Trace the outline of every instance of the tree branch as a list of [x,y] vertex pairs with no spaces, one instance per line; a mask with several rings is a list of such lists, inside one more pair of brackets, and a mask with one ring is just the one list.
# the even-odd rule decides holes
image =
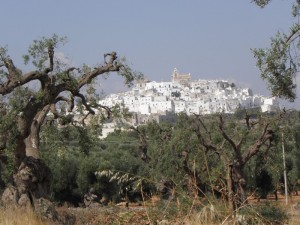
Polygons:
[[55,119],[64,117],[57,111],[56,106],[55,104],[51,104],[50,106],[50,110],[53,114]]
[[[285,42],[287,44],[291,43],[292,42],[297,38],[300,36],[300,34],[296,35],[299,31],[300,33],[300,25],[298,24],[296,24],[296,26],[292,31],[291,33],[287,38]],[[297,36],[294,36],[295,35]]]
[[44,120],[46,117],[50,109],[50,105],[46,105],[42,110],[43,111],[41,111],[37,114],[36,118],[35,118],[39,125],[39,127],[41,126],[44,121]]
[[82,94],[78,92],[75,96],[79,97],[80,99],[81,97],[82,102],[86,109],[87,110],[88,110],[90,114],[95,115],[95,112],[87,102],[85,96]]
[[254,145],[252,145],[247,151],[246,150],[242,156],[242,159],[241,164],[244,165],[255,155],[259,152],[260,148],[269,140],[270,144],[269,142],[268,148],[272,147],[271,146],[271,142],[273,141],[274,136],[274,132],[270,129],[268,129],[269,125],[269,123],[266,123],[265,125],[262,133]]
[[1,95],[5,95],[10,93],[17,87],[21,86],[34,80],[42,80],[47,77],[47,75],[43,73],[36,71],[31,71],[15,79],[10,79],[10,77],[8,77],[8,80],[0,86],[0,93]]
[[[69,91],[75,95],[83,86],[89,83],[95,78],[100,75],[103,74],[110,72],[118,72],[124,66],[116,61],[117,57],[115,51],[111,53],[105,55],[110,56],[110,57],[109,61],[104,64],[103,66],[94,68],[91,72],[88,72],[84,74],[78,79],[74,82],[66,82],[56,85],[56,90],[60,93],[64,91]],[[67,73],[77,69],[73,67],[66,71]]]
[[76,122],[83,124],[81,125],[85,126],[85,119],[92,113],[89,112],[83,116],[79,122],[78,121]]
[[117,56],[116,52],[112,52],[104,55],[105,56],[104,58],[106,59],[107,56],[111,56],[110,57],[107,63],[106,60],[105,61],[105,65],[102,66],[94,69],[94,70],[89,73],[84,74],[78,81],[78,84],[79,88],[80,88],[86,84],[90,83],[92,79],[99,75],[109,72],[115,72],[120,71],[121,67],[123,67],[123,65],[116,62]]
[[[116,52],[110,52],[112,53],[108,53],[104,54],[104,60],[105,64],[113,64],[113,62],[117,59],[117,55]],[[106,62],[106,57],[109,56],[110,56],[109,62]]]
[[68,112],[72,112],[74,108],[74,98],[72,94],[69,100],[68,98],[67,98],[63,96],[58,96],[55,101],[55,104],[59,102],[59,101],[63,101],[67,103],[68,103]]
[[3,62],[5,67],[7,68],[8,72],[8,80],[13,80],[17,79],[18,75],[19,75],[19,71],[18,70],[15,66],[13,62],[10,58],[5,58]]
[[[209,137],[210,142],[212,138],[211,137],[211,133],[207,128],[205,124],[201,118],[200,115],[194,114],[196,117],[201,126],[203,127],[205,131],[208,135]],[[199,129],[199,126],[198,127]],[[200,129],[199,130],[200,132]]]
[[54,48],[51,44],[50,46],[49,44],[48,49],[49,65],[49,67],[45,69],[45,73],[48,73],[53,71],[54,65],[53,58],[54,60]]
[[71,74],[69,73],[75,70],[78,70],[76,71],[80,72],[80,69],[75,67],[71,67],[67,69],[66,72],[69,76]]
[[238,149],[238,145],[236,145],[234,141],[228,136],[224,129],[224,123],[222,115],[220,115],[219,118],[220,122],[219,120],[219,128],[223,137],[224,137],[226,141],[227,140],[234,150],[235,153],[239,161],[241,158],[241,151],[239,147]]
[[144,130],[141,130],[137,127],[136,129],[134,126],[130,126],[129,129],[131,129],[137,132],[139,137],[139,143],[138,150],[139,148],[140,157],[143,161],[148,162],[152,159],[147,155],[148,145],[146,134]]
[[242,136],[240,140],[236,146],[237,146],[237,149],[241,149],[241,146],[244,141],[252,129],[253,129],[254,125],[258,123],[259,122],[254,123],[254,122],[250,120],[250,116],[246,111],[245,120],[247,128],[247,129],[246,133]]
[[[207,142],[204,137],[200,129],[199,123],[195,129],[194,128],[194,132],[195,132],[198,139],[200,143],[205,149],[205,153],[207,153],[211,150],[217,154],[219,157],[220,155],[220,153],[218,148],[214,145],[212,145],[211,140],[210,133],[205,129],[207,128],[204,128],[207,134],[208,132],[209,136],[209,139],[210,143]],[[200,116],[197,117],[198,121],[202,120],[200,118]]]
[[94,103],[91,105],[95,108],[97,108],[97,107],[105,110],[107,114],[107,119],[109,119],[111,117],[112,111],[110,107],[96,103]]

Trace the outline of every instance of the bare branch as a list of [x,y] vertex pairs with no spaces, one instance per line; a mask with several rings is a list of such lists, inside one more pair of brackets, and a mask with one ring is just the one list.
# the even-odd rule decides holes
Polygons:
[[202,126],[207,134],[208,134],[210,142],[212,140],[211,135],[211,133],[207,128],[205,124],[201,118],[200,115],[194,114],[196,117],[201,126]]
[[39,125],[40,127],[44,121],[44,120],[46,117],[50,109],[50,105],[46,105],[42,110],[43,111],[39,111],[41,112],[37,114],[36,118],[35,118]]
[[59,101],[63,101],[68,103],[70,99],[67,98],[63,96],[58,96],[57,98],[56,96],[55,103],[58,103]]
[[[60,114],[59,113],[56,108],[56,103],[60,102],[61,101],[65,102],[69,105],[68,110],[68,112],[71,112],[74,106],[74,100],[72,96],[70,99],[63,96],[58,96],[55,100],[55,101],[52,105],[51,103],[50,109],[52,113],[53,113],[56,118],[60,118],[64,116]],[[69,110],[70,108],[71,110]]]
[[[105,64],[113,64],[113,62],[117,59],[117,55],[116,52],[112,52],[110,53],[104,54],[104,60]],[[110,56],[109,62],[106,62],[106,57],[109,56]]]
[[296,34],[300,32],[300,25],[298,24],[296,24],[296,26],[292,31],[291,33],[287,38],[285,42],[286,43],[288,44],[292,42],[299,37],[300,37],[300,34]]
[[99,75],[109,72],[116,72],[120,70],[123,65],[118,63],[115,63],[117,58],[117,54],[114,52],[106,54],[105,53],[105,58],[108,56],[110,56],[109,60],[101,67],[96,68],[92,71],[89,73],[84,74],[78,81],[79,88],[80,88],[86,84],[90,83],[91,80]]
[[95,108],[100,108],[105,110],[107,114],[107,119],[110,119],[111,117],[112,111],[110,107],[96,103],[94,103],[91,105]]
[[63,101],[67,103],[68,103],[68,112],[72,112],[74,108],[74,98],[72,94],[70,97],[70,99],[63,96],[58,96],[55,101],[55,103],[58,103],[59,101]]
[[[90,115],[94,115],[95,113],[92,107],[100,107],[104,109],[105,109],[108,114],[108,118],[109,118],[112,112],[110,108],[106,106],[105,106],[95,103],[92,105],[87,103],[87,101],[83,94],[77,92],[75,96],[81,98],[83,104],[88,112],[88,113],[83,116],[80,120],[81,121],[71,121],[80,123],[84,125],[84,120]],[[56,103],[60,101],[64,101],[64,102],[68,103],[68,112],[72,112],[74,107],[74,97],[72,94],[69,99],[63,96],[58,96],[55,101],[55,104],[53,104],[52,104],[51,108],[51,112],[54,114],[55,118],[64,118],[65,116],[58,113],[58,112],[55,105]]]
[[247,129],[246,133],[242,136],[240,140],[237,144],[236,147],[237,145],[237,149],[241,149],[241,146],[244,141],[245,141],[246,137],[247,137],[254,126],[254,125],[258,123],[259,122],[254,123],[254,122],[250,120],[250,115],[246,112],[245,118],[245,122],[246,122]]
[[54,67],[54,61],[53,63],[54,55],[54,47],[51,45],[49,45],[48,48],[49,63],[50,65],[49,69],[50,71],[48,72],[52,72]]
[[95,115],[95,112],[87,102],[85,96],[82,94],[78,92],[76,95],[76,96],[81,98],[82,102],[86,109],[87,110],[88,110],[90,114]]
[[227,140],[234,150],[235,153],[238,159],[241,159],[241,151],[239,147],[238,149],[238,145],[236,145],[234,141],[228,136],[224,129],[224,123],[222,115],[220,115],[219,118],[220,122],[219,120],[219,128],[223,137]]
[[[85,85],[90,83],[93,79],[100,75],[105,74],[111,72],[117,72],[121,70],[124,66],[116,61],[117,57],[115,52],[113,52],[105,55],[110,57],[108,61],[102,66],[94,68],[93,70],[84,74],[79,78],[73,82],[67,82],[70,80],[66,80],[66,81],[55,86],[56,89],[58,93],[60,93],[64,91],[70,91],[75,97],[78,90],[79,90]],[[72,67],[66,71],[68,73],[76,69],[76,68]]]
[[[205,149],[205,153],[207,153],[211,150],[216,153],[220,156],[220,154],[219,150],[216,146],[211,143],[211,138],[209,135],[209,144],[206,140],[201,131],[199,124],[198,124],[196,128],[194,129],[194,133],[195,132],[198,139],[200,143]],[[200,116],[197,117],[198,121],[202,120],[200,118]],[[210,133],[208,132],[207,132],[205,133]]]
[[207,133],[210,133],[206,126],[202,120],[200,116],[200,115],[194,113],[194,114],[200,123]]
[[136,129],[134,126],[130,126],[129,129],[131,129],[137,132],[139,137],[139,145],[138,150],[139,148],[140,157],[144,162],[148,162],[152,159],[147,155],[148,148],[148,144],[146,134],[144,130],[141,130],[137,127]]
[[246,111],[245,119],[248,130],[252,129],[251,128],[250,123],[250,116]]
[[67,69],[66,72],[69,76],[70,72],[75,71],[73,70],[78,70],[76,71],[80,72],[80,69],[75,67],[71,67]]
[[77,122],[80,123],[84,126],[85,126],[85,119],[92,113],[89,112],[83,116],[80,121]]
[[58,96],[56,99],[56,100],[55,104],[51,104],[51,111],[53,114],[55,118],[55,119],[60,118],[64,120],[63,124],[68,123],[72,123],[74,126],[74,123],[78,123],[84,125],[86,125],[85,124],[84,120],[92,113],[90,112],[89,112],[82,117],[79,121],[75,121],[73,117],[74,116],[66,115],[68,116],[59,113],[56,108],[56,103],[60,101],[62,101],[67,102],[69,107],[68,106],[68,111],[71,113],[74,107],[74,97],[72,96],[71,95],[70,99],[63,96]]
[[72,112],[74,108],[74,97],[75,96],[71,95],[69,103],[68,112]]
[[244,134],[236,146],[238,148],[236,149],[241,149],[241,146],[246,139],[247,135],[248,137],[249,131],[247,131],[246,134]]
[[7,79],[12,81],[17,79],[17,78],[20,74],[19,75],[19,71],[15,66],[13,62],[10,58],[5,58],[3,62],[5,67],[6,67],[8,71],[8,75]]
[[271,147],[271,142],[273,141],[274,133],[271,129],[268,129],[268,128],[270,124],[268,123],[267,122],[264,126],[264,128],[262,133],[258,139],[255,144],[254,144],[246,151],[244,153],[242,157],[242,162],[241,160],[242,165],[245,165],[250,158],[251,160],[251,157],[258,153],[261,147],[268,141],[269,141],[268,149],[269,148]]
[[56,106],[55,104],[51,104],[50,107],[50,109],[53,114],[55,119],[64,117],[57,111]]
[[14,90],[14,88],[21,86],[31,81],[36,80],[42,80],[45,78],[47,78],[47,75],[43,73],[36,71],[31,71],[21,76],[16,79],[9,79],[4,83],[1,85],[0,90],[0,94],[3,95],[10,93]]

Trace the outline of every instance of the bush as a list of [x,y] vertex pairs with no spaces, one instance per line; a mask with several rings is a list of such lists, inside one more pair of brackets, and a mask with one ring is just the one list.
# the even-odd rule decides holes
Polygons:
[[53,152],[48,152],[43,154],[43,158],[51,170],[53,179],[51,188],[52,192],[52,199],[61,203],[66,201],[76,205],[82,200],[76,181],[78,174],[80,161],[73,155],[62,155],[62,156],[54,154]]
[[262,205],[256,208],[258,214],[262,216],[262,220],[263,220],[265,224],[284,224],[288,219],[287,213],[279,207],[270,205],[271,204],[265,204],[267,205]]
[[266,198],[268,194],[269,193],[274,190],[274,186],[273,184],[271,175],[264,169],[262,169],[260,173],[255,178],[257,190],[258,194],[260,198]]
[[243,223],[248,224],[268,224],[273,225],[278,224],[286,224],[284,223],[288,221],[288,216],[286,211],[285,211],[281,208],[277,206],[269,204],[270,203],[265,203],[265,204],[254,206],[249,206],[244,208],[240,211],[241,217],[239,218],[243,218]]

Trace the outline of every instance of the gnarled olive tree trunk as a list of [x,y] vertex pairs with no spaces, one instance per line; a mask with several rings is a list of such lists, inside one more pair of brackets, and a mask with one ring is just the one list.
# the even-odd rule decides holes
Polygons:
[[[17,204],[22,205],[28,205],[29,203],[33,206],[36,199],[43,198],[48,198],[50,191],[52,176],[50,170],[40,157],[39,139],[40,128],[46,116],[47,112],[49,112],[49,106],[45,106],[42,110],[38,110],[38,105],[32,104],[28,107],[19,116],[17,123],[18,123],[18,129],[17,144],[15,152],[16,160],[16,170],[13,176],[14,184],[14,188],[7,189],[4,193],[3,200],[6,201],[16,201]],[[7,195],[13,195],[15,199],[7,198]]]
[[228,199],[229,207],[232,212],[234,212],[242,205],[247,203],[246,186],[246,179],[243,171],[243,167],[241,166],[237,163],[232,163],[234,164],[229,164],[227,169],[228,171],[227,179]]

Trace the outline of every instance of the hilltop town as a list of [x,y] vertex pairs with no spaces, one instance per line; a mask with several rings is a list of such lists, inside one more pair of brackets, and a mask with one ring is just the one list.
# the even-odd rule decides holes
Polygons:
[[264,96],[253,94],[251,88],[242,88],[231,82],[224,80],[192,80],[191,74],[182,74],[175,68],[172,74],[170,82],[162,82],[150,81],[145,79],[137,81],[134,87],[129,91],[121,93],[109,95],[99,102],[100,104],[111,107],[117,104],[124,105],[130,112],[134,113],[134,124],[143,124],[150,120],[157,120],[158,122],[166,120],[172,120],[175,114],[182,112],[189,114],[194,114],[233,113],[239,108],[261,108],[262,112],[273,111],[279,108],[279,102],[277,98]]

